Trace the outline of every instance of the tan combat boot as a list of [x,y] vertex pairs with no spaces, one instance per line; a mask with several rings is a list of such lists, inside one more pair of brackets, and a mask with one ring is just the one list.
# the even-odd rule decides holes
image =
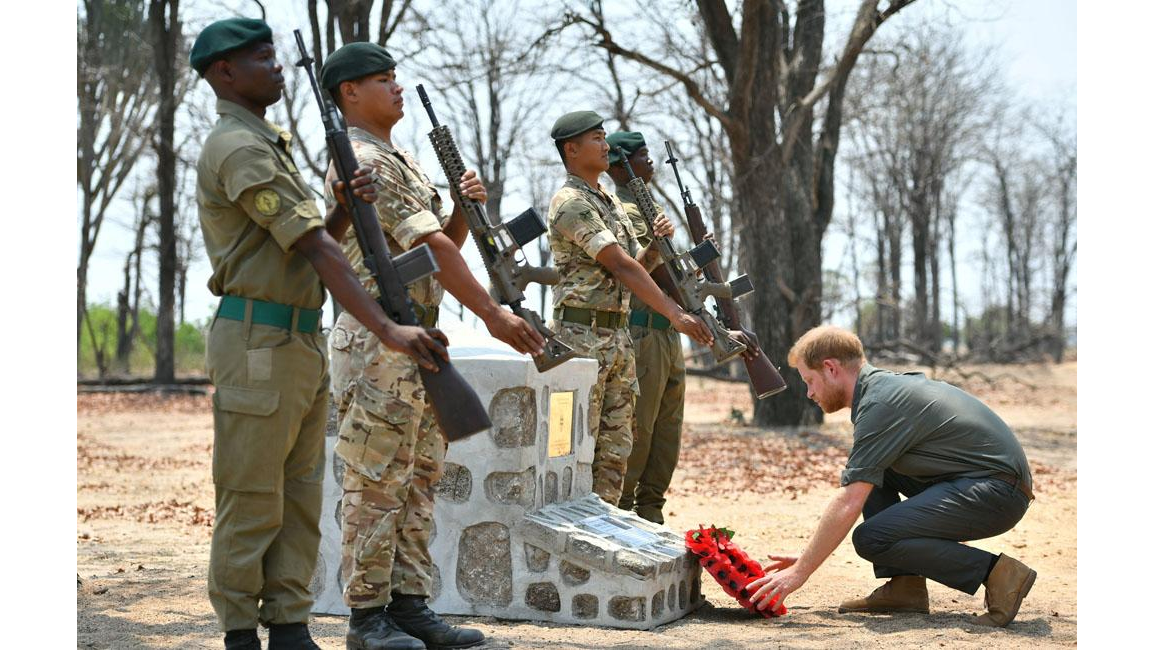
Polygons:
[[864,598],[852,599],[839,604],[838,613],[860,612],[865,613],[889,613],[900,612],[929,613],[929,599],[925,578],[920,576],[895,576]]
[[988,611],[972,622],[981,625],[1003,627],[1007,625],[1015,618],[1022,602],[1034,584],[1037,573],[1021,562],[1004,554],[1001,554],[989,576],[984,582],[985,588],[985,601]]

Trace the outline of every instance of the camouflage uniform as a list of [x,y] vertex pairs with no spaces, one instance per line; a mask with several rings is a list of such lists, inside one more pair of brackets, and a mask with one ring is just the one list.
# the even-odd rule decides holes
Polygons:
[[[407,355],[387,349],[374,334],[345,311],[339,318],[330,336],[334,396],[341,419],[336,452],[347,464],[343,483],[342,572],[345,602],[356,609],[388,605],[391,592],[426,597],[431,595],[432,559],[428,548],[433,519],[433,486],[442,474],[446,443],[427,400],[416,362]],[[376,175],[376,213],[393,255],[411,248],[416,240],[441,229],[449,218],[434,187],[411,155],[359,128],[352,127],[347,131],[360,165],[371,168]],[[409,294],[419,315],[438,306],[444,289],[430,276],[409,286]],[[380,294],[365,264],[352,227],[340,244],[366,289],[374,296]],[[330,185],[326,183],[327,201],[332,201]]]
[[303,234],[324,225],[310,191],[291,159],[289,134],[235,103],[220,99],[215,106],[220,118],[205,142],[197,164],[197,199],[206,252],[213,267],[208,289],[222,299],[207,335],[206,369],[215,389],[213,397],[214,437],[212,470],[216,510],[209,566],[209,597],[224,631],[252,629],[258,624],[306,623],[314,600],[308,590],[317,555],[329,379],[323,339],[317,328],[325,291],[311,263],[292,248]]
[[[631,293],[610,271],[596,261],[596,255],[608,245],[618,244],[632,256],[638,252],[638,243],[619,199],[598,188],[592,188],[578,176],[569,173],[565,184],[552,198],[549,210],[549,239],[555,265],[561,276],[561,282],[553,288],[555,319],[549,325],[562,341],[570,345],[580,354],[597,360],[599,365],[598,379],[591,391],[588,419],[590,432],[596,439],[593,467],[593,491],[608,503],[615,505],[619,502],[632,444],[631,424],[638,387],[636,376],[632,340],[625,326]],[[562,306],[620,314],[622,327],[608,328],[556,320]]]
[[[632,324],[630,329],[634,344],[640,394],[636,405],[633,431],[634,439],[619,507],[626,510],[634,509],[641,517],[656,523],[664,523],[662,509],[666,501],[665,496],[678,460],[682,426],[685,389],[685,365],[680,337],[667,320],[651,311],[644,302],[635,296],[631,300],[632,315],[644,317],[652,324],[657,321],[666,327],[649,327]],[[640,246],[648,246],[653,239],[629,186],[617,186],[617,194],[630,221]],[[665,211],[655,204],[659,216]]]

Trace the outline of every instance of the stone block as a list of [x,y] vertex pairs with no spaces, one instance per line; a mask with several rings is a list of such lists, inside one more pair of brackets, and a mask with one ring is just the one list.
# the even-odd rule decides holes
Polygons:
[[527,567],[531,572],[543,572],[548,569],[550,557],[550,553],[536,546],[527,543],[524,545]]
[[485,490],[487,498],[494,503],[510,505],[515,504],[525,507],[529,507],[534,504],[535,476],[535,468],[531,467],[522,472],[492,472],[485,478]]
[[527,587],[525,595],[525,601],[527,605],[537,610],[547,612],[558,612],[561,608],[559,593],[557,587],[553,583],[547,582],[540,582],[536,583],[532,583]]
[[469,527],[463,531],[460,538],[456,576],[457,587],[464,599],[471,603],[478,605],[507,606],[511,601],[513,588],[509,530],[500,523],[486,522]]
[[469,500],[472,488],[472,475],[468,467],[457,463],[445,462],[443,475],[434,487],[437,499],[457,503],[463,503]]
[[599,600],[597,596],[590,594],[577,594],[572,598],[571,607],[572,615],[578,619],[592,619],[597,617],[599,613]]
[[646,599],[643,597],[635,597],[615,596],[610,600],[608,608],[610,616],[618,620],[625,621],[640,622],[646,620]]
[[664,604],[665,596],[664,591],[660,590],[653,595],[651,607],[651,615],[655,617],[660,617],[664,612]]
[[637,553],[623,550],[616,553],[614,560],[615,566],[619,569],[619,573],[623,573],[638,578],[648,578],[656,575],[656,568],[652,562],[648,561],[644,557]]
[[549,471],[546,475],[545,480],[545,485],[544,504],[550,504],[558,502],[558,477],[557,473],[553,471]]
[[537,407],[534,389],[523,386],[498,390],[490,403],[489,415],[493,425],[490,431],[494,442],[499,448],[511,448],[531,446],[536,443],[537,423]]
[[585,584],[590,578],[590,571],[569,562],[563,560],[559,562],[559,572],[565,585],[570,586],[575,586]]
[[561,489],[561,500],[568,500],[572,498],[573,478],[573,472],[572,468],[567,466],[563,469]]

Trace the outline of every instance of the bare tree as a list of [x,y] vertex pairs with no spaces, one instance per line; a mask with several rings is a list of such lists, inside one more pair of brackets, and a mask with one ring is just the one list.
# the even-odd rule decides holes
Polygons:
[[[177,323],[182,325],[186,322],[185,309],[189,268],[191,264],[201,258],[203,251],[203,238],[199,233],[199,214],[195,208],[177,211],[175,226],[176,250],[175,272],[176,278],[176,305]],[[207,124],[199,121],[194,115],[190,115],[189,125],[185,127],[182,140],[176,147],[177,172],[176,205],[196,206],[196,156],[190,154],[198,152],[210,129]],[[178,101],[188,110],[190,102],[184,101],[192,87],[193,77],[185,76],[182,85],[178,87]]]
[[115,333],[109,331],[110,321],[101,318],[99,324],[94,324],[93,318],[87,317],[84,322],[91,341],[95,364],[97,368],[99,378],[104,379],[108,374],[110,367],[108,356],[108,342]]
[[[953,222],[958,185],[965,164],[975,158],[988,122],[984,108],[997,91],[996,70],[983,56],[969,57],[959,40],[926,23],[897,38],[885,40],[877,45],[891,56],[872,58],[860,67],[855,83],[860,92],[854,100],[856,142],[862,151],[854,160],[857,168],[868,177],[877,209],[883,216],[882,223],[891,262],[889,286],[891,304],[897,306],[900,295],[901,240],[904,224],[909,224],[914,283],[910,335],[914,347],[936,354],[942,349],[942,287],[941,254],[945,238],[954,236]],[[902,338],[901,317],[892,324],[892,337]],[[953,250],[953,240],[945,245]]]
[[858,223],[861,219],[862,203],[858,200],[857,187],[857,176],[852,173],[849,180],[847,198],[847,217],[844,226],[845,232],[848,239],[847,254],[849,261],[853,297],[851,299],[853,304],[855,333],[862,339],[866,335],[863,319],[863,303],[860,284],[861,268],[858,255],[859,240],[858,229]]
[[147,233],[156,222],[156,217],[151,205],[156,195],[155,185],[149,185],[136,196],[136,219],[133,226],[134,238],[133,246],[126,255],[123,270],[124,284],[117,297],[117,333],[116,360],[118,368],[121,372],[127,372],[132,349],[140,330],[140,307],[143,294],[142,267]]
[[[581,25],[591,36],[594,45],[675,80],[700,108],[719,121],[727,138],[733,162],[743,261],[748,268],[770,273],[757,279],[765,290],[753,297],[752,322],[770,358],[783,359],[795,339],[821,320],[821,242],[833,210],[833,174],[842,123],[842,105],[848,78],[866,44],[884,22],[914,1],[893,0],[881,11],[878,0],[862,0],[851,31],[833,67],[820,76],[826,14],[824,3],[818,0],[799,0],[794,16],[784,2],[748,0],[739,5],[740,16],[734,16],[725,0],[697,0],[697,6],[714,54],[711,60],[675,67],[643,47],[634,48],[616,40],[610,30],[585,12],[569,12],[566,25]],[[756,401],[755,420],[758,424],[796,424],[822,421],[821,411],[808,400],[802,379],[788,372],[789,391],[773,399]],[[713,101],[702,93],[700,69],[717,66],[727,85],[724,103]],[[815,138],[815,108],[824,99],[825,109]]]
[[148,14],[154,49],[154,64],[159,86],[158,130],[153,144],[157,158],[157,183],[159,206],[158,220],[160,232],[159,276],[156,366],[154,380],[158,383],[172,383],[175,377],[174,340],[174,298],[176,267],[176,195],[177,189],[175,137],[175,118],[178,101],[178,79],[185,68],[180,50],[183,44],[179,16],[179,0],[150,0]]
[[[524,140],[525,126],[540,109],[540,89],[534,82],[544,53],[534,48],[520,22],[523,11],[520,2],[496,4],[482,0],[454,0],[437,12],[419,18],[416,29],[420,54],[415,61],[431,81],[430,94],[440,120],[454,126],[453,131],[469,167],[476,166],[488,189],[487,211],[493,219],[500,217],[516,149]],[[410,118],[427,123],[424,111],[416,108]],[[443,179],[453,183],[458,179]]]
[[[671,140],[680,161],[680,172],[691,195],[695,198],[723,256],[719,262],[724,278],[737,269],[738,229],[733,226],[736,199],[732,190],[733,167],[727,139],[717,118],[704,111],[692,96],[670,91],[682,85],[675,79],[661,76],[658,83],[643,87],[630,83],[623,74],[614,49],[601,48],[594,60],[605,65],[609,82],[593,83],[594,91],[600,94],[599,105],[623,130],[641,130],[647,135],[651,156],[659,163],[667,157],[662,141]],[[719,68],[700,64],[713,59],[712,46],[704,24],[694,20],[692,33],[687,36],[670,29],[666,5],[638,3],[634,11],[643,21],[645,39],[656,44],[663,57],[700,72],[698,82],[701,95],[717,105],[725,103],[729,86]],[[661,173],[667,166],[657,164],[651,190],[659,197],[669,216],[681,225],[673,237],[684,245],[690,245],[689,229],[673,175]],[[591,18],[599,30],[606,30],[613,19],[606,16],[604,4],[596,1],[589,3]]]
[[902,286],[903,237],[907,226],[896,193],[878,168],[884,164],[876,157],[868,156],[856,161],[857,169],[863,171],[869,190],[866,195],[873,208],[876,239],[876,259],[877,263],[875,301],[877,306],[876,343],[897,340],[903,337],[905,332],[901,300]]
[[151,65],[151,45],[142,38],[147,24],[146,5],[142,0],[85,0],[77,25],[77,90],[78,112],[77,141],[77,178],[81,196],[80,250],[77,271],[77,337],[78,349],[86,307],[87,279],[89,264],[108,209],[133,170],[152,134],[154,109],[157,101],[155,75]]
[[[311,27],[313,54],[318,71],[325,58],[343,44],[355,42],[367,42],[373,40],[371,30],[371,16],[373,8],[373,0],[326,0],[327,13],[322,27],[317,0],[308,0],[307,7]],[[411,8],[412,0],[383,0],[378,15],[378,27],[376,33],[376,42],[384,47],[405,19]],[[338,31],[341,39],[339,44],[336,38]],[[322,32],[324,36],[324,47],[322,47]]]
[[1050,236],[1050,262],[1052,273],[1052,291],[1048,319],[1051,331],[1050,353],[1057,363],[1062,361],[1066,343],[1065,316],[1069,285],[1069,277],[1077,250],[1076,225],[1077,149],[1076,133],[1070,124],[1066,111],[1061,111],[1052,123],[1041,123],[1036,126],[1052,149],[1048,181],[1052,188],[1050,193],[1057,204],[1049,224]]
[[1003,307],[1002,336],[989,341],[987,355],[996,360],[1012,360],[1020,353],[1035,346],[1044,338],[1032,321],[1039,273],[1043,264],[1038,255],[1042,244],[1044,214],[1049,200],[1045,164],[1027,145],[1025,125],[1032,121],[1028,110],[1003,111],[990,134],[986,154],[991,173],[987,189],[987,203],[995,221],[1002,245],[1005,299]]
[[942,221],[947,229],[946,240],[951,280],[952,294],[952,318],[951,322],[952,342],[952,350],[955,355],[959,355],[961,342],[960,299],[957,270],[958,266],[956,253],[958,210],[962,189],[954,190],[946,190],[941,202],[942,214]]
[[[662,135],[650,142],[651,154],[658,163],[667,158],[662,140],[673,140],[675,151],[681,161],[679,167],[687,189],[699,204],[707,226],[723,255],[719,262],[723,278],[738,270],[738,236],[741,228],[735,227],[736,198],[733,191],[733,166],[728,141],[718,120],[702,110],[694,100],[685,94],[670,92],[673,81],[648,91],[636,90],[630,106],[631,115],[636,113],[640,123],[656,125],[646,130]],[[657,165],[657,172],[651,187],[662,199],[669,215],[678,219],[680,226],[674,236],[690,244],[689,230],[674,177],[666,165]],[[680,43],[669,30],[660,30],[662,47],[673,56],[707,60],[711,55],[709,37],[700,22],[692,40]],[[713,68],[701,80],[702,94],[716,102],[723,103],[727,89],[725,78]],[[679,138],[668,132],[667,121],[673,121],[686,136]],[[664,22],[659,14],[657,25]]]

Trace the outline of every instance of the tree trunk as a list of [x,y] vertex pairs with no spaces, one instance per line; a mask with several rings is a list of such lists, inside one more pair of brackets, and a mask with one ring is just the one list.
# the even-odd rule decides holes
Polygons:
[[150,22],[153,28],[156,69],[161,93],[158,115],[159,128],[155,145],[157,157],[157,175],[159,206],[159,286],[157,324],[156,364],[154,379],[156,383],[172,383],[175,377],[174,340],[174,300],[176,260],[175,205],[176,183],[176,159],[174,145],[177,64],[176,51],[181,32],[181,25],[178,19],[179,0],[151,0],[149,11]]

